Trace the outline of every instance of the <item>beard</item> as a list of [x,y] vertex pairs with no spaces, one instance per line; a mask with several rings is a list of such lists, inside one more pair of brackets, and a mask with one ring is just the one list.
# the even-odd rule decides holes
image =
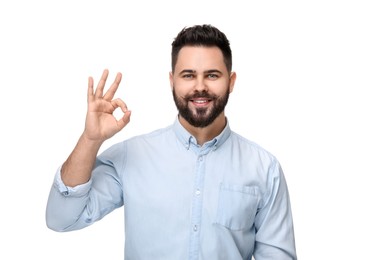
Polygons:
[[[197,92],[193,94],[189,94],[183,97],[178,97],[175,91],[175,87],[173,85],[173,98],[179,113],[189,124],[195,127],[203,128],[209,125],[223,112],[228,101],[230,92],[228,87],[227,91],[224,96],[220,97],[214,95],[210,95],[207,91]],[[192,109],[189,108],[189,102],[194,98],[205,98],[210,99],[213,104],[211,107],[194,108]]]

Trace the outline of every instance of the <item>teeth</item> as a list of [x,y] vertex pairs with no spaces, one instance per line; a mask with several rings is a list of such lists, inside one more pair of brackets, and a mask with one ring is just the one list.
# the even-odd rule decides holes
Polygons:
[[207,103],[209,101],[205,100],[193,100],[193,102],[201,104]]

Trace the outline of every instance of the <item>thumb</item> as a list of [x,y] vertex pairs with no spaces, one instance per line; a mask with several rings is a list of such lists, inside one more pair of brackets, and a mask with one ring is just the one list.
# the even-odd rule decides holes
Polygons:
[[131,111],[130,110],[126,110],[125,112],[124,110],[124,114],[122,118],[117,121],[118,128],[121,130],[122,129],[130,122]]

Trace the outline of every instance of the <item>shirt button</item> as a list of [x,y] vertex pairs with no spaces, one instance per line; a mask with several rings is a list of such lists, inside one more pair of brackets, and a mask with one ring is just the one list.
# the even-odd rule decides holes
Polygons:
[[197,232],[198,229],[197,225],[194,225],[193,227],[193,231],[196,232]]
[[201,193],[201,192],[198,188],[195,193],[198,197]]
[[203,159],[203,157],[201,156],[199,156],[199,160],[202,161]]

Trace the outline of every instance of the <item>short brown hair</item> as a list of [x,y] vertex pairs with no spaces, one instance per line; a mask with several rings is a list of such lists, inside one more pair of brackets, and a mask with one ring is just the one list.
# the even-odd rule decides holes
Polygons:
[[191,27],[186,27],[182,29],[172,43],[171,61],[172,71],[173,73],[176,65],[179,51],[185,46],[195,46],[218,47],[221,51],[223,55],[225,64],[229,73],[232,69],[232,54],[229,41],[224,33],[219,30],[215,27],[210,25],[196,25]]

